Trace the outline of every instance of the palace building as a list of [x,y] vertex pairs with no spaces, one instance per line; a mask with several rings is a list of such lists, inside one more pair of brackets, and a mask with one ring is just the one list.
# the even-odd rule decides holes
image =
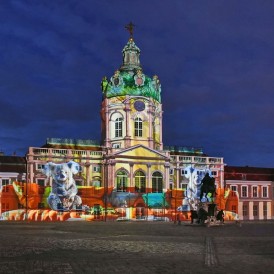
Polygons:
[[[225,189],[224,178],[224,169],[225,165],[222,157],[214,157],[206,155],[200,148],[195,148],[168,146],[163,145],[163,112],[161,98],[162,89],[159,77],[146,75],[140,61],[140,50],[134,41],[131,28],[129,39],[122,51],[122,65],[114,70],[114,74],[110,77],[103,77],[101,84],[102,99],[101,106],[101,133],[102,139],[100,143],[90,140],[48,138],[42,147],[30,147],[26,155],[26,180],[9,180],[10,193],[1,194],[7,204],[10,200],[9,211],[0,208],[2,219],[17,219],[28,218],[32,220],[66,220],[70,218],[81,218],[86,220],[109,219],[125,220],[130,219],[141,220],[156,219],[173,220],[179,213],[182,219],[189,219],[190,210],[194,209],[200,195],[199,185],[207,172],[215,181],[217,195],[215,201],[220,209],[225,209],[232,220],[238,213],[233,206],[238,206],[237,201],[231,204],[229,190]],[[65,169],[71,170],[71,161],[77,163],[77,171],[74,171],[72,184],[76,185],[74,194],[62,197],[70,190],[62,190],[60,185],[56,186],[56,172]],[[49,202],[49,197],[58,205],[57,213]],[[8,186],[2,184],[2,189]]]

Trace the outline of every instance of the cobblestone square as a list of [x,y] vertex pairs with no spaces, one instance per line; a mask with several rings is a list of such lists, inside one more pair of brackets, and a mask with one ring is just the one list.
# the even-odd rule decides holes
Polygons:
[[52,223],[48,222],[0,222],[0,273],[134,273],[266,273],[270,273],[269,269],[274,269],[274,222],[263,222],[229,223],[222,226],[208,227],[184,223],[177,225],[170,222],[59,222]]

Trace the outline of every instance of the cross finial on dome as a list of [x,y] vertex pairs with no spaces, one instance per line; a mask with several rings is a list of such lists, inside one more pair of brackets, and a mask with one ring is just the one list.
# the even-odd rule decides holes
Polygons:
[[135,25],[131,22],[124,27],[129,31],[130,35],[130,39],[133,39],[133,32]]

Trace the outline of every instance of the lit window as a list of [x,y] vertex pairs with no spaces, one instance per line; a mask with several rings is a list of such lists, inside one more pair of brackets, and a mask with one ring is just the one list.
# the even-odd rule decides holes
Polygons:
[[124,171],[118,171],[116,178],[117,186],[117,191],[120,192],[126,192],[128,178],[128,174]]
[[162,193],[163,191],[163,177],[161,173],[159,172],[154,172],[152,175],[152,192],[157,193]]
[[135,133],[135,137],[142,137],[143,128],[142,125],[142,119],[138,117],[137,117],[134,122]]
[[135,175],[135,191],[138,192],[142,193],[146,192],[146,179],[145,174],[141,171],[137,171]]
[[115,137],[122,137],[122,118],[117,118],[115,121]]

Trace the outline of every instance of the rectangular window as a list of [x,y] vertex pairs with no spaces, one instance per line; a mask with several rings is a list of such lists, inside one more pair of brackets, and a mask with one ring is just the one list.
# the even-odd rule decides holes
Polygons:
[[75,180],[75,182],[77,186],[81,186],[82,184],[82,180]]
[[242,193],[241,194],[243,195],[240,195],[244,198],[248,197],[247,192],[247,186],[242,186]]
[[263,205],[263,214],[265,218],[267,215],[267,205]]
[[257,186],[252,186],[252,197],[256,198],[257,196],[258,198],[258,190]]
[[170,168],[169,173],[170,175],[174,175],[174,169],[172,168]]
[[43,179],[37,179],[37,184],[40,186],[45,186],[45,180]]
[[182,168],[181,173],[181,175],[189,174],[187,172],[187,170],[183,170]]
[[93,172],[99,172],[97,173],[101,172],[101,167],[99,166],[93,166]]
[[117,149],[121,147],[121,144],[119,143],[113,143],[112,146],[113,148]]
[[2,179],[2,186],[5,186],[10,184],[10,180],[8,179]]
[[142,119],[138,118],[136,118],[134,122],[135,133],[135,137],[142,137],[142,130],[143,132],[142,127]]
[[268,198],[268,187],[267,186],[263,186],[262,189],[262,197],[264,198]]
[[243,205],[243,213],[242,211],[243,215],[243,216],[247,216],[248,214],[248,210],[247,205]]
[[37,164],[37,170],[43,170],[45,166],[44,164]]
[[258,216],[258,206],[257,205],[253,205],[253,215],[254,217]]
[[122,118],[117,118],[115,121],[115,137],[122,137]]
[[218,171],[213,171],[211,172],[212,176],[216,177],[218,173],[216,172]]
[[232,211],[233,213],[237,213],[237,206],[236,205],[232,205]]
[[235,198],[237,190],[237,186],[232,185],[231,187],[230,185],[231,192],[232,190],[232,196],[234,196]]

